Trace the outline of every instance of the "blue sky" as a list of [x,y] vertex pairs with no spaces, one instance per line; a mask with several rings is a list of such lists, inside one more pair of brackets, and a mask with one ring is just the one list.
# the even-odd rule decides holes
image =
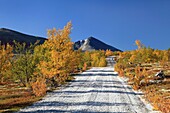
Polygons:
[[87,38],[87,37],[92,36],[122,50],[132,50],[137,48],[134,43],[136,39],[139,39],[144,45],[149,46],[155,49],[166,49],[170,48],[170,0],[0,0],[0,28],[4,27],[22,32],[28,34],[38,36],[47,37],[47,30],[53,28],[63,28],[68,21],[72,20],[73,27],[71,35],[72,41],[75,41]]

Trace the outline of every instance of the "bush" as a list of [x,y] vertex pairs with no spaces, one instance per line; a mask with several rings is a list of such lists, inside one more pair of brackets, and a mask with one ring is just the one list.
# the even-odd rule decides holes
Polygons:
[[106,58],[104,56],[100,58],[99,67],[105,67],[107,65],[106,60]]
[[11,65],[11,61],[13,56],[12,50],[13,52],[13,47],[8,44],[6,45],[1,45],[1,40],[0,42],[0,83],[3,83],[5,78],[9,78],[10,76],[9,75],[11,74],[9,74],[12,67]]
[[34,94],[39,97],[45,95],[47,90],[46,81],[45,79],[41,78],[37,78],[37,81],[33,83],[32,82],[32,86],[33,94]]

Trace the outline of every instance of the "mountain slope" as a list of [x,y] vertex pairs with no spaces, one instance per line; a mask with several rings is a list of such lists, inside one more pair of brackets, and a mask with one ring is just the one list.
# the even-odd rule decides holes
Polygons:
[[13,40],[15,40],[15,41],[23,43],[24,41],[26,44],[27,45],[31,44],[29,43],[34,43],[38,40],[40,41],[39,44],[45,43],[44,42],[46,39],[42,37],[38,37],[25,34],[12,30],[4,28],[1,28],[0,31],[0,38],[1,44],[5,44],[8,43],[12,45],[13,45]]
[[76,50],[81,49],[82,51],[86,51],[101,50],[105,50],[110,49],[112,51],[122,51],[114,47],[104,43],[104,42],[101,41],[93,37],[90,37],[84,40],[81,40],[74,43],[74,49]]
[[[27,46],[28,45],[31,43],[33,44],[34,43],[38,40],[40,41],[39,44],[43,44],[46,39],[47,38],[33,36],[25,34],[12,30],[4,28],[1,28],[0,31],[0,38],[1,44],[5,44],[8,43],[12,45],[14,44],[13,41],[14,40],[21,43],[25,42]],[[112,51],[122,51],[118,49],[109,45],[108,45],[101,41],[93,37],[91,37],[87,38],[87,39],[75,42],[73,46],[74,50],[82,49],[80,50],[85,51],[101,50],[105,50],[110,49]]]

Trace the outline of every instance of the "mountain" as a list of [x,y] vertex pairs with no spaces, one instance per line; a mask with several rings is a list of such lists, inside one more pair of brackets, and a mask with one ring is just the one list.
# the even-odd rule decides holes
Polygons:
[[82,49],[80,50],[85,51],[101,50],[107,50],[108,49],[112,51],[122,51],[114,47],[104,43],[104,42],[101,41],[93,37],[90,37],[84,40],[81,40],[74,43],[74,50]]
[[38,40],[40,41],[39,44],[45,43],[44,42],[46,39],[42,37],[38,37],[25,34],[12,30],[4,28],[1,28],[0,31],[0,38],[1,44],[5,44],[8,43],[12,45],[14,44],[13,41],[14,40],[18,42],[22,42],[21,43],[25,42],[27,46],[28,45],[31,43],[33,44]]
[[[28,45],[31,43],[33,44],[38,40],[40,41],[39,44],[43,44],[46,39],[46,38],[34,36],[29,35],[25,34],[12,30],[4,28],[0,28],[0,38],[1,44],[5,44],[8,43],[12,45],[14,44],[13,41],[14,40],[21,43],[25,42],[27,46]],[[82,49],[82,51],[86,51],[99,50],[105,50],[110,49],[112,51],[122,51],[118,49],[109,45],[108,45],[101,41],[93,37],[89,37],[89,38],[75,42],[73,46],[74,50]]]

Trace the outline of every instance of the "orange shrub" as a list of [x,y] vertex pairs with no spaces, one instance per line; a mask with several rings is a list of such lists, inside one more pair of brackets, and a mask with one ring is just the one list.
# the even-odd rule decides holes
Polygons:
[[32,84],[33,95],[34,94],[37,96],[42,96],[46,94],[47,88],[46,84],[46,80],[42,78],[37,78],[37,81],[33,83]]
[[137,90],[140,88],[140,83],[143,77],[141,70],[141,67],[135,67],[135,74],[133,87],[136,91]]
[[105,53],[105,55],[106,57],[114,55],[113,54],[113,52],[112,51],[107,49]]
[[86,71],[87,69],[87,64],[85,63],[84,62],[83,71]]

